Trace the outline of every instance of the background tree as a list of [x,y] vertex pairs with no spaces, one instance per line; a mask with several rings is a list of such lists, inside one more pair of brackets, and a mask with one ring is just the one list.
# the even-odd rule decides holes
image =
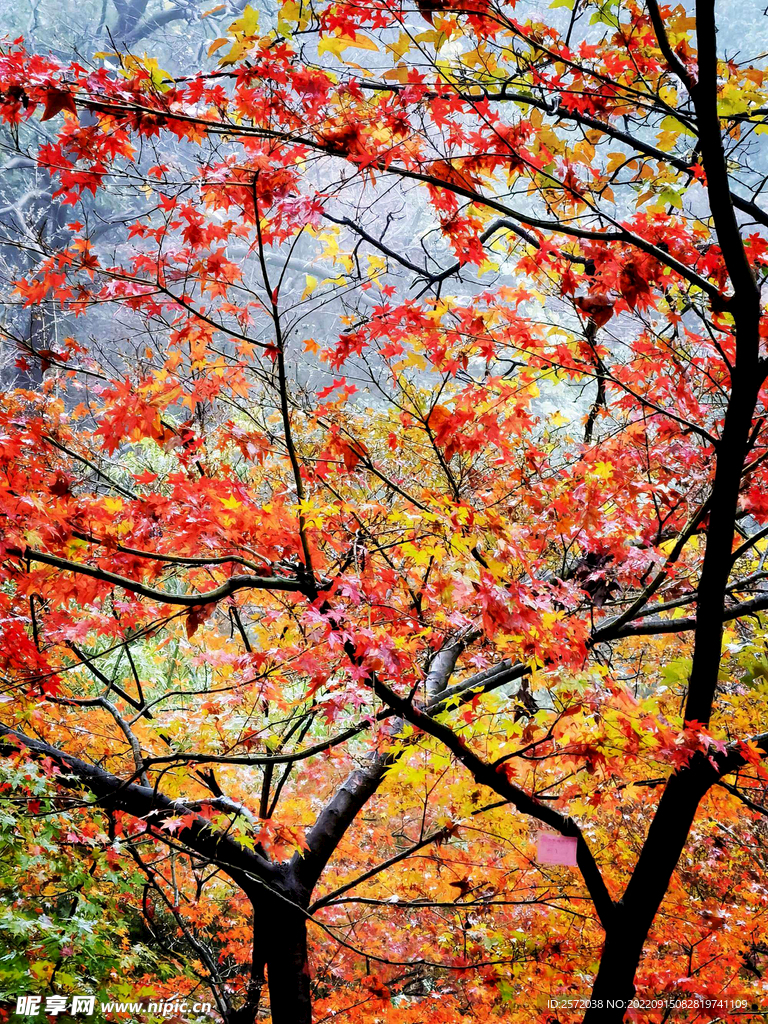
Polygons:
[[[112,359],[77,335],[49,354],[42,388],[7,393],[3,432],[5,739],[18,794],[38,803],[36,761],[62,786],[92,793],[82,812],[97,846],[131,860],[204,970],[225,1019],[255,1020],[265,969],[275,1023],[311,1021],[312,980],[322,1015],[358,1005],[391,1021],[457,1018],[468,1005],[512,1019],[550,1018],[523,993],[593,995],[585,1020],[624,1018],[604,1004],[640,994],[757,1000],[762,992],[762,890],[744,849],[764,843],[764,730],[765,358],[761,284],[767,268],[761,135],[765,130],[764,59],[717,53],[715,4],[701,0],[693,13],[646,3],[573,4],[531,19],[483,0],[467,4],[285,6],[264,33],[248,7],[209,48],[219,65],[170,75],[152,57],[123,54],[119,68],[60,63],[9,44],[2,57],[3,112],[25,160],[51,171],[61,205],[74,208],[69,241],[6,237],[36,261],[15,292],[26,303],[91,318],[103,306],[131,311],[133,360]],[[153,200],[118,241],[93,231],[82,196],[115,191]],[[532,844],[540,826],[576,840],[578,875],[536,863]],[[33,146],[38,112],[58,125],[55,142]],[[56,795],[44,813],[74,814]],[[213,902],[229,917],[215,934]]]
[[[201,7],[183,2],[162,6],[151,0],[54,4],[44,0],[30,0],[29,4],[0,3],[0,20],[7,39],[22,37],[30,49],[68,60],[75,54],[103,53],[105,64],[118,67],[116,49],[142,52],[147,47],[163,67],[176,71],[202,59],[209,45],[246,5],[238,2]],[[4,382],[40,382],[41,365],[72,330],[68,311],[43,305],[27,308],[11,295],[14,280],[27,275],[36,262],[35,247],[41,238],[53,249],[68,245],[71,209],[53,199],[56,185],[47,171],[18,153],[18,143],[12,136],[4,140],[3,181],[0,190],[0,216],[9,240],[0,254],[0,272],[5,292],[1,362]],[[94,239],[150,208],[146,196],[132,191],[109,190],[94,196],[87,192],[82,198],[80,216],[88,215],[90,236]],[[100,337],[102,346],[122,349],[125,344],[110,316],[92,316],[94,337]],[[36,123],[32,136],[35,146],[53,139],[47,124]],[[267,18],[276,13],[268,2],[261,7]]]

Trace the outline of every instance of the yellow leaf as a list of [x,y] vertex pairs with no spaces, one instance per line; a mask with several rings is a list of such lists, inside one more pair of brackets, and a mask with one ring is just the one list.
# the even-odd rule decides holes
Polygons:
[[301,29],[305,28],[309,20],[309,14],[307,10],[307,5],[301,4],[293,0],[287,0],[283,3],[278,17],[277,30],[279,34],[285,37],[291,37],[294,28]]
[[444,33],[434,29],[418,33],[415,37],[415,41],[421,43],[425,42],[434,44],[437,50],[438,48],[439,50],[441,42],[445,39]]
[[409,73],[408,69],[404,64],[395,68],[390,69],[384,72],[383,79],[390,81],[396,81],[402,84],[407,84]]
[[411,38],[407,33],[401,32],[396,42],[388,44],[386,48],[398,58],[399,61],[411,48]]
[[258,12],[252,8],[249,3],[243,10],[242,17],[230,25],[230,31],[243,34],[245,36],[253,36],[257,34],[259,17]]
[[659,127],[663,130],[677,132],[688,136],[696,138],[696,134],[684,123],[671,115],[667,115],[661,122]]
[[326,36],[321,39],[318,45],[318,54],[321,55],[327,52],[340,56],[346,48],[353,47],[359,49],[378,51],[378,47],[373,41],[362,35],[355,34],[354,38],[346,35],[336,37],[330,36]]
[[408,366],[414,366],[421,370],[425,370],[428,364],[425,358],[421,355],[412,351],[403,361],[403,365]]
[[312,295],[317,286],[318,282],[317,278],[311,275],[305,275],[305,281],[306,285],[302,297],[302,301]]
[[598,478],[608,480],[612,478],[613,474],[613,465],[609,462],[598,461],[595,465],[593,471],[593,475]]
[[229,51],[218,62],[219,67],[229,66],[235,64],[241,57],[252,49],[253,44],[248,42],[244,39],[240,39],[233,44]]
[[131,79],[143,74],[148,77],[152,87],[162,92],[167,91],[171,88],[172,78],[170,74],[159,66],[158,61],[145,53],[142,58],[129,54],[123,58],[124,69],[119,72],[124,78]]

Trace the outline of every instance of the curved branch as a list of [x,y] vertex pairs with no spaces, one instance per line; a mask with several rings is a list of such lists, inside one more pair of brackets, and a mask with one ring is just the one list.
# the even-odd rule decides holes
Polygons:
[[646,0],[646,4],[660,50],[670,69],[680,80],[691,94],[695,87],[695,83],[689,74],[688,70],[672,49],[665,28],[662,16],[656,0]]
[[111,572],[32,549],[21,551],[17,549],[7,549],[10,554],[77,574],[87,576],[165,604],[193,607],[217,602],[241,589],[275,590],[289,592],[304,592],[306,585],[302,581],[279,577],[265,577],[240,574],[234,575],[219,587],[207,592],[196,594],[177,595],[158,590],[126,577]]
[[[182,800],[173,800],[150,787],[126,781],[95,765],[89,764],[47,743],[0,724],[0,754],[7,755],[26,749],[32,758],[48,758],[65,773],[74,777],[73,781],[92,792],[101,806],[124,811],[138,818],[151,818],[155,824],[168,818],[189,817],[189,823],[181,826],[176,834],[177,840],[219,866],[247,892],[253,889],[247,878],[254,876],[266,882],[276,882],[280,876],[279,868],[257,853],[242,846],[233,839],[212,828],[209,820],[198,815]],[[66,780],[59,776],[58,782],[66,785]]]
[[536,799],[510,781],[502,766],[497,770],[471,751],[462,738],[448,726],[438,722],[407,700],[401,697],[375,677],[372,683],[375,694],[402,718],[441,742],[470,772],[475,780],[502,796],[520,811],[544,823],[563,835],[577,839],[577,864],[594,904],[596,912],[604,928],[608,930],[613,923],[615,908],[598,866],[581,830],[575,821]]
[[[594,642],[601,642],[616,638],[632,636],[653,635],[691,631],[696,629],[697,623],[697,617],[690,617],[677,619],[649,619],[643,622],[636,624],[629,623],[616,630],[612,629],[608,636],[602,637],[600,628],[593,634]],[[753,615],[768,609],[768,594],[739,604],[723,610],[722,622],[732,621],[748,615]]]

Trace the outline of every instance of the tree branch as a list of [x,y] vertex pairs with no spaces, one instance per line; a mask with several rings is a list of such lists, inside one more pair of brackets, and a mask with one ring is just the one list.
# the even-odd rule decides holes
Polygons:
[[305,592],[306,582],[280,577],[266,577],[242,574],[234,575],[218,588],[204,593],[179,595],[157,590],[132,579],[101,569],[28,548],[24,551],[9,548],[8,553],[16,556],[102,581],[161,603],[191,607],[214,603],[242,589],[275,590],[289,592]]
[[[152,788],[123,780],[98,766],[89,764],[43,741],[32,738],[21,732],[0,724],[0,753],[7,755],[22,751],[34,758],[48,758],[63,771],[73,776],[76,782],[93,793],[102,807],[125,811],[135,817],[161,822],[165,819],[191,815],[191,822],[180,827],[176,835],[177,840],[212,862],[217,864],[248,893],[254,890],[248,876],[253,876],[267,883],[278,881],[281,876],[278,868],[256,852],[247,849],[228,836],[214,830],[208,820],[198,815],[182,800],[173,800]],[[58,781],[65,785],[60,775]]]
[[375,677],[372,683],[375,694],[402,718],[441,742],[470,772],[477,782],[488,787],[510,802],[521,812],[535,818],[563,835],[577,839],[577,863],[603,927],[607,929],[612,925],[615,908],[600,871],[581,831],[575,821],[534,798],[511,782],[502,767],[497,771],[471,751],[462,738],[448,726],[438,722],[407,700],[401,697]]
[[667,36],[663,20],[656,0],[646,0],[646,4],[660,50],[670,69],[680,80],[691,94],[695,87],[695,83],[689,74],[688,70],[672,49]]

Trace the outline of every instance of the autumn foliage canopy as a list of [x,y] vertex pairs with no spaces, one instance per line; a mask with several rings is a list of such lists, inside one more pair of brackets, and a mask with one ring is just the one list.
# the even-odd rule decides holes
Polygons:
[[[625,1020],[622,999],[677,999],[678,1009],[628,1009],[626,1020],[736,1020],[765,1001],[768,711],[766,337],[761,288],[768,272],[766,57],[719,50],[714,2],[658,7],[656,0],[562,0],[541,11],[493,0],[283,3],[275,20],[243,7],[199,66],[173,77],[149,54],[114,51],[65,63],[6,39],[0,51],[0,114],[8,138],[67,214],[55,237],[2,229],[27,262],[5,298],[15,308],[49,318],[45,344],[8,322],[18,366],[0,406],[0,709],[0,995],[93,993],[101,999],[207,998],[225,1024],[353,1021],[410,1024]],[[577,865],[542,863],[536,851],[542,833],[574,841]],[[555,1009],[548,1000],[591,996],[603,1009]]]

